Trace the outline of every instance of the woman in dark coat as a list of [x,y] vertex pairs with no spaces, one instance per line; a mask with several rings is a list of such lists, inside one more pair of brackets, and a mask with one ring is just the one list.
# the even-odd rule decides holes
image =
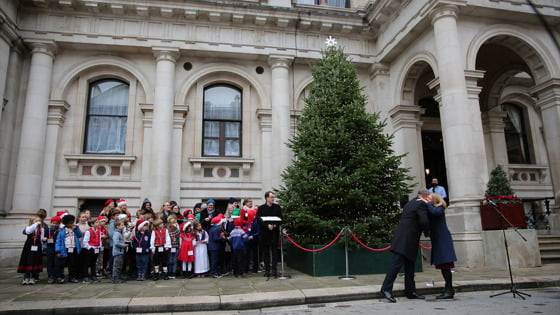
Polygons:
[[454,262],[457,260],[451,235],[447,226],[445,216],[446,204],[442,197],[436,193],[431,194],[432,200],[432,204],[428,204],[428,211],[430,222],[430,237],[432,245],[431,258],[431,264],[435,265],[436,268],[441,270],[442,275],[445,281],[445,289],[444,293],[436,297],[438,299],[451,299],[454,295],[454,291],[452,285],[452,276],[451,269],[455,267]]

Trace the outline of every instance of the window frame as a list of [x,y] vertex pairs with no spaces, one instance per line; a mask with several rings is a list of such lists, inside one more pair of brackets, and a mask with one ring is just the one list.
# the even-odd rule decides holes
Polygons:
[[[84,137],[82,149],[82,154],[117,155],[126,155],[126,147],[129,121],[128,120],[128,115],[130,104],[130,91],[131,87],[130,83],[118,78],[103,78],[89,82],[88,81],[87,88],[88,88],[87,101],[85,115],[85,124]],[[89,127],[91,117],[118,117],[125,120],[124,132],[125,133],[122,146],[123,148],[122,152],[102,152],[88,151],[87,148],[89,137],[90,128]],[[118,82],[127,86],[128,87],[127,94],[126,114],[120,115],[108,115],[90,114],[91,99],[92,91],[95,86],[105,82]]]
[[[234,85],[226,83],[217,83],[208,85],[203,88],[203,98],[202,102],[203,106],[202,111],[202,130],[201,153],[201,157],[230,158],[237,158],[243,156],[243,90],[240,88]],[[207,90],[217,87],[225,87],[234,90],[239,96],[239,120],[214,118],[210,119],[205,117],[206,107],[206,94]],[[237,140],[239,144],[239,155],[226,155],[226,144],[228,140]],[[218,155],[207,154],[205,143],[207,139],[218,140]],[[206,122],[216,122],[219,124],[218,131],[219,132],[218,137],[206,136]],[[226,137],[226,127],[227,123],[238,123],[238,137]]]

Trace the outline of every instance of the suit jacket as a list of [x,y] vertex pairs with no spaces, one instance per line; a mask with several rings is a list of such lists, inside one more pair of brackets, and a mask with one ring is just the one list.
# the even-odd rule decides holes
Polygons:
[[428,209],[427,204],[418,197],[408,201],[403,210],[399,224],[396,229],[393,237],[391,251],[402,255],[412,261],[416,261],[420,238],[422,231],[427,237],[429,234],[429,228]]

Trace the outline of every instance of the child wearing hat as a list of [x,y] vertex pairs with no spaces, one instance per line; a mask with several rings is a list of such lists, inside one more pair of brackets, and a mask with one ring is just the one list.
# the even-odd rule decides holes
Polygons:
[[223,217],[220,215],[212,218],[211,223],[212,224],[208,233],[209,237],[208,244],[208,248],[210,259],[210,271],[214,278],[221,278],[222,276],[219,266],[223,263],[223,254],[225,247],[226,238],[223,230],[221,226],[222,221]]
[[239,217],[234,220],[234,229],[230,233],[228,239],[230,243],[232,251],[232,265],[233,273],[235,277],[239,277],[243,276],[244,270],[244,261],[245,249],[247,241],[247,236],[246,232],[242,229],[243,223],[243,218]]
[[50,224],[48,228],[44,230],[45,238],[47,238],[46,245],[47,272],[48,276],[48,283],[51,284],[55,282],[56,275],[55,270],[55,241],[59,230],[59,226],[61,222],[61,218],[57,216],[53,216],[50,220]]
[[75,217],[70,214],[64,214],[62,218],[62,223],[64,227],[58,232],[55,244],[55,252],[56,258],[55,263],[56,267],[56,282],[60,284],[64,283],[64,267],[68,265],[69,281],[76,284],[78,282],[77,278],[79,273],[78,258],[81,251],[81,245],[79,240],[83,235],[79,228],[75,224]]
[[193,277],[193,263],[195,260],[194,250],[195,250],[194,246],[195,236],[192,224],[189,220],[181,225],[181,234],[180,232],[181,245],[179,253],[178,260],[182,262],[182,272],[183,278],[189,278],[189,279]]
[[154,229],[151,234],[150,243],[150,248],[153,254],[154,273],[153,280],[158,281],[161,275],[159,270],[162,270],[164,279],[167,280],[169,279],[167,273],[168,253],[171,246],[171,240],[168,231],[164,226],[163,220],[159,219],[155,219],[153,223]]
[[136,223],[136,229],[135,234],[132,241],[132,246],[136,254],[136,265],[138,274],[137,281],[145,281],[148,271],[148,267],[150,255],[150,239],[151,233],[149,228],[150,224],[148,220],[138,220]]
[[88,224],[90,228],[85,232],[83,239],[83,273],[83,283],[87,284],[91,282],[99,282],[96,273],[96,265],[97,257],[99,256],[102,243],[101,231],[99,228],[99,222],[97,217],[93,217],[88,220]]
[[29,219],[29,225],[25,228],[23,232],[27,237],[26,241],[23,248],[17,270],[18,273],[24,273],[24,278],[22,282],[23,286],[29,284],[34,285],[38,277],[38,273],[43,271],[42,258],[42,240],[44,236],[41,219],[37,216],[34,216]]

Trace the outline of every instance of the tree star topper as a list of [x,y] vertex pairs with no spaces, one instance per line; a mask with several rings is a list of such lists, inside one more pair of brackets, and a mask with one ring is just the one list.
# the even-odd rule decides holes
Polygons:
[[336,46],[337,44],[336,39],[331,36],[330,36],[326,39],[325,44],[328,46],[326,47]]

